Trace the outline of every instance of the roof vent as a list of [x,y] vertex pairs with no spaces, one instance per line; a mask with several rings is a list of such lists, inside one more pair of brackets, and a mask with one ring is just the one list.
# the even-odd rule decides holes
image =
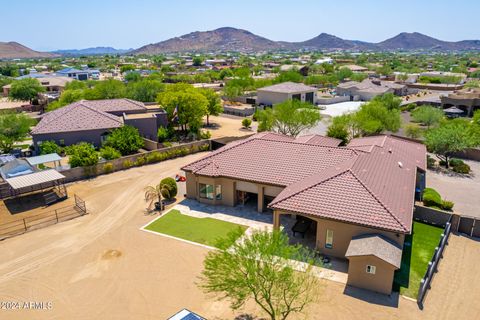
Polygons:
[[391,148],[387,151],[390,153],[394,152],[393,151]]
[[400,168],[403,168],[403,163],[399,161],[398,164]]

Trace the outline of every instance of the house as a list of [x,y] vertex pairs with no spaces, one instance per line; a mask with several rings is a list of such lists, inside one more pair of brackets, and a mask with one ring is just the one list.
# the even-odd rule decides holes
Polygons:
[[[16,79],[22,79],[27,77],[36,79],[40,84],[44,87],[47,94],[56,93],[60,93],[64,90],[67,83],[73,81],[73,79],[66,77],[60,76],[56,76],[52,74],[35,73],[35,74],[19,77]],[[11,88],[11,83],[2,87],[3,91],[3,96],[8,96]]]
[[257,104],[262,105],[266,105],[271,106],[285,101],[294,99],[315,104],[316,102],[316,93],[317,89],[300,83],[288,82],[277,84],[270,86],[264,87],[257,90]]
[[70,67],[67,67],[56,72],[56,74],[78,80],[88,80],[89,76],[89,74],[88,70],[81,70]]
[[295,138],[267,132],[258,134],[244,140],[233,142],[182,168],[186,174],[186,197],[207,204],[232,206],[253,202],[259,212],[272,211],[274,228],[279,229],[283,217],[294,217],[305,220],[310,224],[316,249],[324,255],[349,260],[349,284],[387,294],[391,294],[394,271],[399,268],[405,234],[411,234],[415,196],[425,187],[426,150],[424,145],[391,136],[378,136],[354,139],[345,147],[339,147],[340,140],[316,135]]
[[368,101],[372,99],[376,96],[388,93],[392,93],[399,96],[407,95],[407,87],[406,85],[393,82],[389,81],[374,80],[366,78],[361,82],[354,81],[350,81],[343,83],[339,84],[336,89],[337,96],[350,96],[350,100],[355,101],[361,100],[362,101]]
[[458,90],[445,96],[440,96],[441,104],[444,109],[455,107],[463,111],[467,115],[471,117],[476,110],[480,109],[480,88],[465,88],[467,89]]
[[154,112],[150,112],[142,103],[128,99],[111,99],[109,100],[82,100],[53,111],[47,113],[43,115],[40,121],[31,132],[34,147],[37,151],[42,142],[53,140],[58,144],[67,146],[81,142],[87,142],[92,143],[95,147],[100,147],[107,137],[111,130],[127,125],[131,125],[137,128],[142,136],[148,139],[155,140],[159,126],[167,126],[167,117],[166,112],[162,110]]

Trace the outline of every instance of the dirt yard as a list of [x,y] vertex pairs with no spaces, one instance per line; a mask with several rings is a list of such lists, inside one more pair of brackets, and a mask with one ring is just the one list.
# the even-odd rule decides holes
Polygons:
[[[252,134],[257,132],[257,122],[252,122],[252,127],[250,130],[242,128],[241,121],[245,118],[236,116],[221,114],[223,115],[217,116],[210,116],[210,127],[204,127],[203,129],[211,132],[212,138],[216,138],[234,136],[243,136]],[[206,117],[203,122],[206,123]]]
[[428,170],[427,177],[427,186],[436,189],[444,199],[455,202],[454,211],[460,214],[472,216],[476,217],[480,217],[480,197],[478,196],[480,193],[480,162],[475,161],[464,160],[472,168],[472,177],[452,176],[430,170]]
[[[144,215],[143,187],[158,182],[161,178],[179,173],[179,167],[205,155],[201,153],[181,158],[118,172],[74,184],[69,187],[69,194],[77,194],[84,199],[91,214],[0,242],[0,302],[52,302],[52,310],[0,310],[0,319],[164,319],[183,308],[188,308],[210,319],[232,319],[241,314],[260,315],[255,306],[251,302],[242,310],[233,313],[226,302],[220,302],[202,293],[196,286],[207,249],[139,230],[139,228],[155,217]],[[346,289],[343,285],[328,281],[323,282],[322,293],[317,302],[309,308],[308,315],[296,319],[453,319],[461,314],[473,319],[478,312],[479,290],[476,290],[479,278],[474,272],[480,261],[480,244],[469,239],[453,237],[434,281],[432,293],[427,299],[425,311],[419,311],[416,304],[403,298],[389,298],[351,289]]]

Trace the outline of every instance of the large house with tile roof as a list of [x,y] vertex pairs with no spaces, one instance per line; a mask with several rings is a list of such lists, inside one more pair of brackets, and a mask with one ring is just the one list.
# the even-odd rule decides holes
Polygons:
[[140,102],[128,99],[109,99],[107,100],[82,100],[50,112],[44,114],[38,124],[32,129],[31,134],[36,151],[43,141],[54,141],[60,145],[66,146],[82,142],[87,142],[92,144],[97,147],[100,147],[111,131],[124,125],[130,125],[136,127],[141,135],[147,139],[156,140],[158,128],[167,125],[167,116],[164,110],[157,110],[152,112]]
[[415,196],[423,190],[425,185],[426,150],[424,145],[399,138],[385,135],[353,139],[347,146],[340,146],[339,140],[316,135],[295,138],[267,132],[258,134],[246,139],[231,143],[182,168],[186,174],[186,196],[203,203],[235,206],[249,200],[255,201],[258,212],[272,211],[274,228],[280,228],[282,216],[293,216],[302,221],[306,220],[315,234],[315,248],[324,255],[349,260],[349,284],[387,294],[391,293],[394,271],[399,268],[405,235],[411,233]]

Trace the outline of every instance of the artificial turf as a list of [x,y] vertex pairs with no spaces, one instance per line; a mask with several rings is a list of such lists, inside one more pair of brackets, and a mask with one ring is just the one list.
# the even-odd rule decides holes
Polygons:
[[190,241],[214,247],[216,246],[219,239],[226,237],[228,233],[241,229],[243,233],[248,227],[241,225],[212,218],[198,218],[182,214],[177,210],[171,210],[158,219],[149,224],[145,229]]
[[438,244],[442,233],[445,229],[414,221],[413,226],[413,231],[411,235],[407,235],[405,239],[402,257],[401,268],[395,272],[394,283],[394,291],[400,291],[401,294],[409,297],[416,298],[418,294],[418,290],[420,286],[420,282],[425,274],[428,265],[434,253],[435,248]]

